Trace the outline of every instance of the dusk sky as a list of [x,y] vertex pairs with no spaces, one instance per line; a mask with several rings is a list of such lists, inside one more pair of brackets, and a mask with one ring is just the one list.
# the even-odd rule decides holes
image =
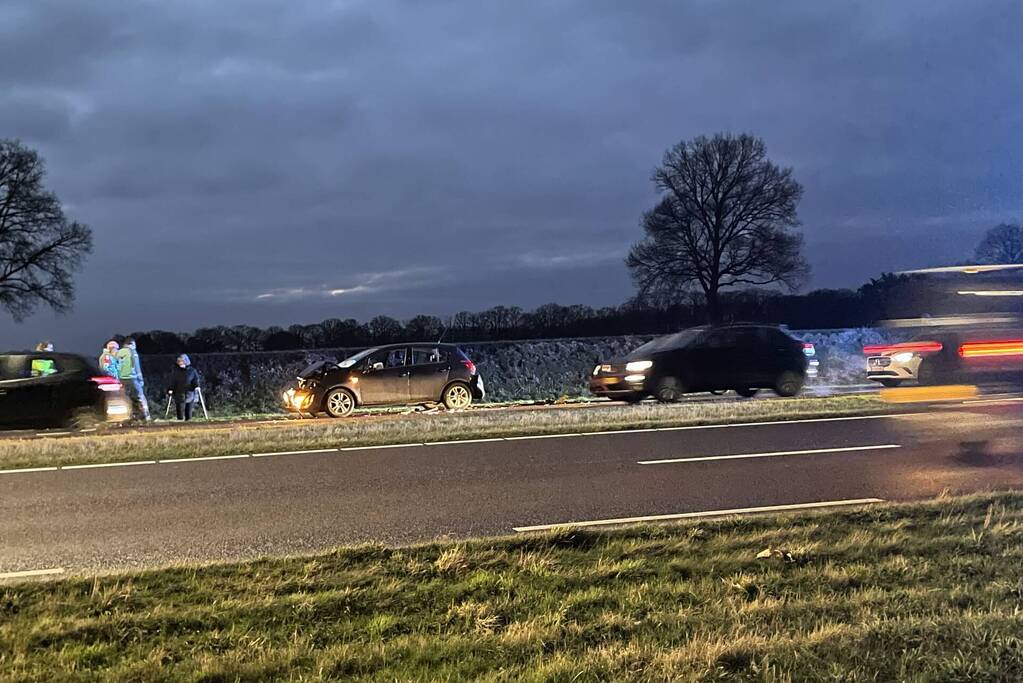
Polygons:
[[79,276],[76,308],[64,317],[42,311],[19,325],[0,312],[0,347],[27,347],[46,336],[62,348],[93,352],[110,334],[150,329],[187,330],[218,324],[282,325],[348,317],[443,315],[501,304],[529,308],[548,302],[614,305],[634,294],[623,260],[630,244],[640,238],[639,215],[656,202],[650,175],[666,148],[680,140],[726,130],[763,136],[772,160],[792,168],[806,191],[799,210],[815,287],[855,286],[883,271],[943,264],[968,258],[986,227],[1021,217],[1023,180],[1023,4],[1016,2],[769,2],[569,0],[546,2],[340,0],[119,2],[108,0],[0,0],[0,137],[19,138],[42,154],[68,215],[93,227],[96,249]]

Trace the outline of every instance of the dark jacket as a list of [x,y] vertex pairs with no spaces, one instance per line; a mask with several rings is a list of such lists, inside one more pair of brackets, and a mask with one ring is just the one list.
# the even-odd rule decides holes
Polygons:
[[195,391],[200,385],[200,376],[197,370],[191,366],[183,368],[177,365],[172,369],[168,390],[173,396],[176,401],[195,402],[197,399]]

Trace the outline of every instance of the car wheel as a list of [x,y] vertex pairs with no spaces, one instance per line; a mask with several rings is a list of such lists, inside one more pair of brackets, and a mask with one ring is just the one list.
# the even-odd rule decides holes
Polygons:
[[666,403],[676,402],[681,399],[685,392],[681,383],[677,378],[671,377],[665,377],[659,381],[655,395],[658,401]]
[[619,398],[624,402],[630,404],[637,404],[641,402],[644,398],[642,394],[636,393],[634,394],[628,394]]
[[444,406],[450,410],[458,410],[470,408],[473,399],[470,388],[465,383],[454,383],[444,391],[443,400]]
[[881,385],[887,388],[894,388],[900,386],[902,380],[896,379],[882,379],[880,381]]
[[324,401],[325,412],[331,417],[336,418],[345,417],[351,414],[355,407],[355,400],[354,396],[349,390],[342,388],[338,388],[330,391],[327,395]]
[[736,389],[736,393],[740,396],[744,398],[752,398],[756,396],[759,390],[754,388],[740,388]]
[[802,388],[804,380],[802,376],[798,373],[793,371],[785,371],[780,374],[776,382],[774,390],[777,395],[783,397],[792,397],[797,395]]
[[720,390],[711,390],[709,393],[716,396],[724,395],[728,391],[723,389],[722,389]]
[[931,386],[937,384],[937,376],[938,374],[934,362],[922,361],[918,368],[917,375],[917,381],[920,386]]

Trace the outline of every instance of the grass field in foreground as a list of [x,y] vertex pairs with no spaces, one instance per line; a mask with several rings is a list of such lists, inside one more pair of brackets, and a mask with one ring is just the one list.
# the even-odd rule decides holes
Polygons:
[[887,406],[876,396],[860,395],[835,397],[686,403],[672,405],[652,404],[535,410],[484,410],[459,413],[418,414],[351,419],[220,425],[179,425],[174,428],[130,430],[115,429],[94,434],[50,438],[0,439],[0,469],[170,458],[195,457],[324,448],[595,431],[846,415],[883,412]]
[[0,679],[26,681],[494,680],[567,681],[755,680],[760,681],[1023,681],[1023,494],[1001,494],[791,516],[749,517],[610,531],[561,530],[550,534],[393,549],[367,545],[324,555],[0,587]]

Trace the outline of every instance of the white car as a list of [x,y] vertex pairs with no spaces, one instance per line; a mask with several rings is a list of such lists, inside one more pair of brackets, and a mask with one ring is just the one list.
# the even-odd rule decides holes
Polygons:
[[[864,352],[867,356],[867,378],[888,387],[896,387],[906,382],[930,383],[929,369],[925,368],[923,362],[926,357],[938,354],[945,348],[941,341],[921,339],[909,342],[865,347]],[[921,382],[920,371],[924,367],[924,378]]]
[[895,387],[907,382],[914,382],[920,385],[930,385],[965,381],[987,383],[1008,380],[1018,384],[1023,378],[1023,329],[993,329],[979,327],[974,329],[928,333],[908,342],[864,347],[867,358],[867,378],[888,387]]

